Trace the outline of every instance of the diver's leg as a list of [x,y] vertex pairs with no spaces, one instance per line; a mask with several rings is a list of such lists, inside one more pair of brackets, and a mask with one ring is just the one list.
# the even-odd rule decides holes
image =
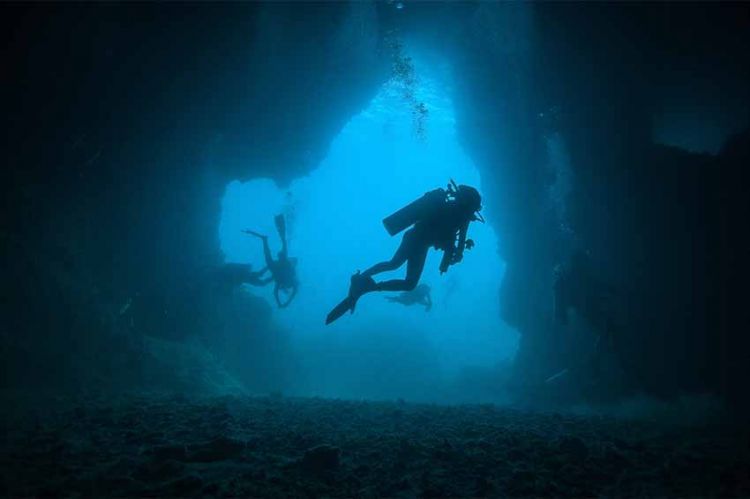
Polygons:
[[285,220],[283,215],[279,214],[274,217],[274,220],[279,237],[281,241],[282,247],[281,252],[285,255],[287,255],[287,250],[286,227]]
[[407,261],[410,253],[414,251],[415,242],[412,231],[408,231],[404,236],[399,246],[391,260],[378,263],[364,272],[355,274],[351,279],[349,294],[355,301],[361,296],[366,293],[380,290],[371,276],[383,272],[397,269]]
[[273,260],[268,242],[268,236],[262,234],[254,231],[248,230],[243,230],[244,233],[252,235],[261,239],[263,245],[264,257],[266,264],[267,268],[272,267],[274,263]]
[[412,250],[413,240],[409,231],[404,236],[401,243],[391,259],[391,260],[378,263],[366,270],[362,274],[363,277],[370,277],[377,274],[388,271],[396,270],[407,261],[409,254]]
[[423,270],[429,248],[429,245],[414,245],[410,254],[407,260],[407,271],[405,279],[397,279],[385,281],[376,284],[378,291],[411,291],[417,286]]
[[262,239],[264,257],[267,267],[272,267],[274,263],[271,253],[269,244],[268,243],[268,237],[263,236]]
[[406,260],[406,258],[398,258],[395,256],[391,260],[378,263],[373,266],[361,274],[365,277],[370,277],[377,274],[398,269]]

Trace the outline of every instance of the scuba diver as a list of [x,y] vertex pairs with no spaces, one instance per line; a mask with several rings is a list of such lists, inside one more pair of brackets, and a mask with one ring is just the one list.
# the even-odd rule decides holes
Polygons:
[[[473,221],[485,222],[479,212],[481,208],[481,196],[475,188],[465,185],[457,185],[452,180],[446,189],[439,188],[425,194],[420,198],[384,219],[383,224],[391,236],[395,235],[413,225],[404,235],[400,245],[391,259],[376,264],[362,273],[358,272],[351,277],[349,295],[329,313],[326,319],[326,324],[333,322],[347,311],[353,312],[358,299],[366,293],[376,291],[412,291],[417,286],[423,270],[428,250],[433,247],[444,252],[439,268],[441,274],[446,272],[450,266],[462,261],[464,249],[470,250],[474,245],[474,241],[466,238],[469,224]],[[405,279],[397,279],[375,282],[372,276],[383,272],[395,270],[405,263],[407,264]]]
[[405,291],[395,296],[391,296],[385,297],[388,301],[401,304],[405,306],[411,306],[417,304],[423,305],[426,312],[429,312],[432,306],[431,293],[431,289],[429,285],[420,282],[412,291]]
[[[286,237],[286,225],[283,215],[276,215],[274,219],[277,230],[282,243],[282,248],[277,254],[277,260],[273,259],[268,242],[268,237],[252,230],[245,230],[241,232],[260,238],[263,244],[264,256],[267,267],[260,271],[261,274],[269,270],[271,277],[259,281],[264,285],[274,281],[274,297],[279,308],[286,308],[296,296],[298,289],[298,282],[296,274],[296,270],[297,258],[288,258],[288,249]],[[286,301],[282,301],[280,295],[282,292],[287,295]]]

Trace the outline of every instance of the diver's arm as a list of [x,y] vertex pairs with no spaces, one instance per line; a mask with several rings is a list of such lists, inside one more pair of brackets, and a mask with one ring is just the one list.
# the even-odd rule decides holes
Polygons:
[[267,237],[263,237],[262,239],[264,255],[265,260],[267,267],[271,268],[274,264],[274,261],[271,254],[270,247],[268,243],[268,239]]
[[455,250],[452,246],[444,250],[444,251],[439,268],[441,274],[445,273],[448,269],[452,262]]
[[298,286],[296,283],[293,288],[291,293],[285,303],[281,303],[279,296],[279,290],[278,285],[274,292],[275,297],[279,308],[285,308],[292,302],[296,295],[298,290]]
[[271,267],[274,263],[268,242],[268,237],[260,233],[247,229],[241,232],[252,235],[261,239],[263,245],[264,257],[266,264],[266,268]]
[[463,256],[463,252],[465,248],[466,244],[466,239],[468,228],[469,222],[467,221],[460,227],[457,247],[451,263],[457,263],[461,261]]

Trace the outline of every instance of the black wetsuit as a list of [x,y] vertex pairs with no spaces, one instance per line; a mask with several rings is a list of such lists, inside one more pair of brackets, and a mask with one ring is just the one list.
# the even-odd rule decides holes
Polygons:
[[471,214],[463,213],[452,203],[446,202],[423,219],[418,222],[404,234],[400,245],[391,260],[378,263],[362,273],[362,277],[369,277],[384,272],[394,270],[407,262],[407,269],[405,279],[396,279],[381,282],[377,284],[377,290],[388,291],[410,291],[416,287],[422,274],[428,251],[431,247],[444,251],[444,256],[440,268],[441,272],[445,272],[452,263],[457,263],[461,259]]
[[[274,280],[274,296],[278,306],[283,308],[289,305],[296,295],[298,288],[298,282],[295,268],[297,260],[293,258],[289,258],[287,252],[286,229],[285,223],[282,215],[276,215],[275,220],[276,225],[282,244],[282,249],[278,254],[278,259],[274,260],[272,256],[267,236],[261,234],[253,231],[248,230],[244,231],[261,239],[263,244],[264,257],[266,264],[266,269],[271,273],[271,277],[264,280],[264,285]],[[287,301],[283,302],[279,296],[282,291],[288,295]]]

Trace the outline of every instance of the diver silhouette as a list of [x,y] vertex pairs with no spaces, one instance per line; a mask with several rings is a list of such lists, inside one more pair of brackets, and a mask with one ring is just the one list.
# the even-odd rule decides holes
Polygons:
[[[296,296],[298,289],[298,282],[296,274],[296,269],[297,259],[288,257],[288,248],[286,236],[286,225],[283,215],[277,215],[274,219],[277,230],[282,243],[282,248],[277,254],[277,260],[273,259],[268,241],[268,236],[247,229],[241,232],[260,238],[262,242],[266,267],[258,272],[260,285],[264,285],[274,281],[274,297],[279,308],[286,308]],[[265,279],[260,279],[260,275],[267,271],[272,275]],[[282,302],[280,295],[282,292],[288,295],[285,301]]]
[[[462,260],[464,250],[474,247],[474,242],[466,237],[469,224],[473,221],[485,221],[478,212],[481,208],[481,196],[475,188],[465,185],[457,185],[452,180],[447,189],[438,188],[425,194],[421,197],[383,220],[386,229],[391,235],[395,235],[413,225],[404,235],[400,245],[391,259],[376,264],[362,273],[358,272],[352,276],[348,296],[329,313],[326,319],[326,324],[333,322],[348,310],[353,313],[358,299],[364,294],[374,291],[412,291],[417,286],[423,270],[428,251],[431,246],[444,252],[440,265],[441,274],[446,272],[450,266],[458,263]],[[396,270],[405,263],[407,263],[406,278],[375,282],[372,276],[383,272]]]
[[432,306],[431,289],[429,285],[420,282],[412,291],[405,291],[395,296],[391,296],[385,297],[388,301],[401,304],[405,306],[410,306],[418,304],[424,306],[426,312],[429,312]]

